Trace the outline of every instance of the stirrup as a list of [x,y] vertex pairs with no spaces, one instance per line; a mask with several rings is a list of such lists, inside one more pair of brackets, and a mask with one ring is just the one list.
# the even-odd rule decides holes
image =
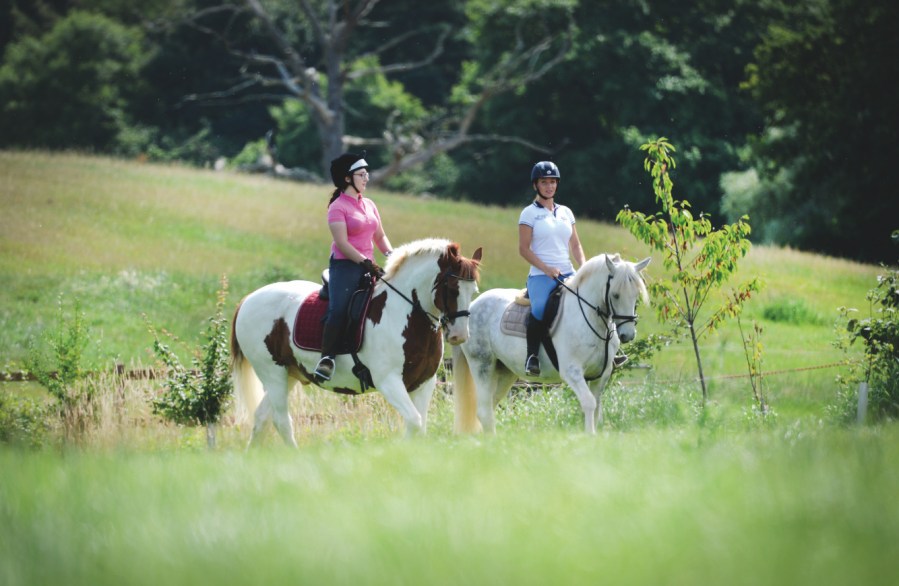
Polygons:
[[617,368],[622,366],[629,361],[628,356],[624,354],[620,354],[613,357],[613,367]]
[[541,372],[540,370],[539,359],[536,354],[532,354],[527,357],[525,368],[525,374],[528,376],[539,376]]
[[317,380],[322,381],[329,381],[333,373],[335,366],[335,362],[333,358],[328,356],[324,356],[319,361],[313,373]]

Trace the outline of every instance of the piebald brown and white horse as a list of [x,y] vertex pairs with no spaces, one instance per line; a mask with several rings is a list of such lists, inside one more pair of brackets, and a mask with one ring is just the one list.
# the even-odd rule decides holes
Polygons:
[[[558,371],[552,364],[542,344],[540,354],[541,376],[531,379],[551,383],[565,382],[576,394],[584,414],[585,431],[593,435],[597,423],[602,423],[601,394],[612,372],[613,360],[621,342],[630,342],[636,335],[636,306],[638,299],[648,302],[647,290],[639,272],[650,263],[651,257],[636,263],[624,261],[617,255],[603,255],[592,257],[572,276],[563,283],[557,323],[552,331],[551,339],[558,358]],[[495,431],[495,409],[517,379],[525,377],[526,340],[523,336],[505,332],[501,320],[520,293],[519,289],[490,289],[477,298],[470,306],[470,336],[467,342],[453,348],[455,427],[457,432]]]
[[[455,346],[468,339],[468,308],[477,290],[481,252],[480,247],[470,259],[461,255],[459,244],[443,239],[424,239],[397,247],[386,263],[384,277],[375,285],[364,322],[362,343],[357,353],[359,359],[368,367],[374,386],[404,418],[407,435],[426,431],[428,409],[436,382],[436,373],[444,354],[443,338]],[[337,356],[334,376],[325,383],[314,382],[313,372],[320,355],[318,351],[299,348],[295,338],[296,317],[303,301],[320,290],[321,284],[307,281],[293,281],[266,285],[241,300],[234,316],[231,341],[233,378],[235,389],[238,421],[247,421],[254,412],[254,422],[250,443],[254,442],[266,421],[271,420],[287,445],[296,446],[292,419],[288,411],[288,392],[293,385],[310,383],[339,392],[355,394],[366,390],[353,372],[354,362],[346,353]]]

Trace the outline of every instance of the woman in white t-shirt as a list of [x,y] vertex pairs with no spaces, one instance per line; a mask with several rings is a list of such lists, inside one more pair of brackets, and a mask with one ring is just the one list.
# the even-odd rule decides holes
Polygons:
[[559,285],[557,279],[564,280],[575,272],[571,257],[579,268],[585,261],[585,255],[576,230],[574,216],[569,207],[555,203],[555,197],[560,181],[560,170],[552,161],[540,161],[531,170],[531,179],[536,195],[535,200],[522,211],[519,220],[519,253],[531,266],[527,282],[527,287],[531,308],[527,329],[527,356],[525,368],[527,376],[540,376],[539,346],[548,326],[543,321],[546,304],[551,294]]

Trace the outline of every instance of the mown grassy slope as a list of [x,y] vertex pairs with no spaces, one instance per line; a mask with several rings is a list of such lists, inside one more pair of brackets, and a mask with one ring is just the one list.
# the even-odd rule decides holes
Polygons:
[[[69,308],[78,299],[94,338],[88,353],[96,363],[150,361],[150,337],[143,317],[194,345],[214,307],[214,295],[222,275],[229,277],[232,303],[258,286],[275,280],[299,278],[315,280],[325,265],[330,238],[324,219],[329,187],[292,183],[266,178],[77,155],[2,152],[0,160],[0,365],[21,365],[29,340],[55,321],[58,302]],[[743,262],[739,280],[760,276],[766,288],[746,306],[745,324],[758,320],[763,327],[764,367],[769,370],[791,370],[830,364],[844,358],[832,348],[832,323],[839,305],[863,307],[865,292],[875,284],[876,267],[789,250],[757,246]],[[377,201],[393,243],[440,235],[460,242],[468,255],[480,245],[485,253],[481,289],[522,286],[527,267],[517,253],[517,208],[488,207],[472,202],[452,202],[376,191],[369,193]],[[634,261],[651,253],[621,227],[581,219],[578,228],[588,255],[616,251]],[[741,339],[735,328],[729,327],[704,342],[706,374],[712,378],[745,373]],[[690,380],[696,373],[692,350],[684,343],[665,349],[654,363],[658,377]],[[802,371],[783,385],[805,395],[833,378],[833,371]],[[641,333],[663,331],[650,308],[641,309]],[[651,279],[662,273],[662,258],[656,253],[646,276]],[[521,205],[529,201],[528,185],[521,185]]]

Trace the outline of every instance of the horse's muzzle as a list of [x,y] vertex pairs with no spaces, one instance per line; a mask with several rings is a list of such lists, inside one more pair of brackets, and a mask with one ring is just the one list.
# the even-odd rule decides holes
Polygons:
[[453,331],[454,328],[450,328],[446,330],[446,334],[445,338],[448,343],[455,346],[463,343],[467,341],[469,336],[468,328],[466,327],[464,328],[458,328],[459,331]]
[[621,343],[628,343],[632,341],[636,336],[636,328],[627,328],[623,329],[618,329],[618,335]]

